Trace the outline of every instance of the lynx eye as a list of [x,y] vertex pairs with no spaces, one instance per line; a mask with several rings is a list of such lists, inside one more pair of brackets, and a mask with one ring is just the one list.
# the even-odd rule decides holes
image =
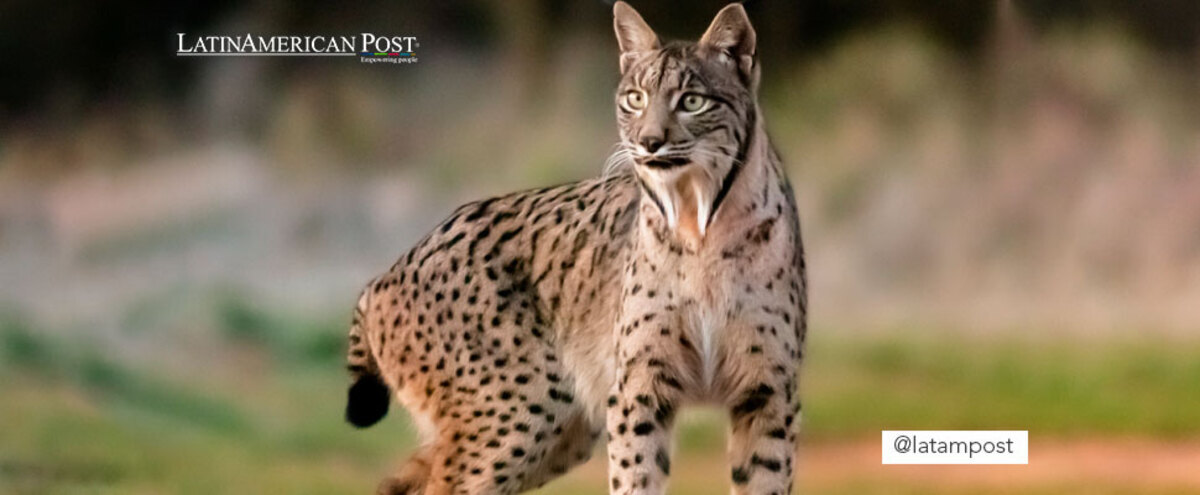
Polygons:
[[633,111],[640,111],[646,107],[647,97],[644,92],[636,90],[628,91],[624,96],[624,103],[627,108]]
[[704,110],[708,107],[711,100],[708,98],[698,94],[693,93],[689,93],[684,95],[680,102],[680,107],[684,112],[691,113],[697,113]]

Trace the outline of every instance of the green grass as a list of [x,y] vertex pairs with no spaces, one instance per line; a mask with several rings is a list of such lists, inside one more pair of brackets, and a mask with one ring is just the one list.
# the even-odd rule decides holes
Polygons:
[[[0,319],[0,493],[364,493],[413,446],[412,430],[403,414],[396,413],[371,430],[355,431],[340,420],[346,384],[333,340],[341,334],[327,323],[300,321],[227,300],[216,305],[217,338],[230,348],[261,347],[253,376],[216,372],[234,362],[211,362],[214,372],[190,376],[115,359],[95,345],[73,345],[50,337],[12,314]],[[1111,341],[949,336],[937,337],[911,330],[851,338],[817,328],[810,342],[803,383],[805,399],[804,438],[817,443],[876,437],[880,429],[1029,429],[1033,438],[1119,435],[1165,439],[1198,437],[1200,413],[1200,344],[1145,338]],[[678,465],[720,466],[725,431],[719,411],[687,414],[677,430]],[[725,468],[681,469],[674,484],[677,493],[725,493]],[[603,493],[592,474],[570,477],[540,493]],[[921,486],[884,486],[868,480],[837,493],[927,493]]]
[[1142,435],[1164,438],[1196,435],[1200,430],[1193,418],[1200,417],[1200,394],[1191,392],[1200,382],[1200,343],[1193,341],[1170,341],[1147,337],[1110,340],[979,337],[935,336],[910,331],[858,340],[817,335],[811,344],[803,380],[808,406],[804,420],[808,437],[816,439],[875,434],[882,429],[1029,429],[1032,435],[1070,436],[1099,434]]

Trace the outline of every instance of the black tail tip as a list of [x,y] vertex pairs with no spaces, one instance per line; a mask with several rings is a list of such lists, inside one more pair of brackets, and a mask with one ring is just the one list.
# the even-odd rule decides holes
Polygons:
[[388,387],[376,375],[363,375],[351,386],[348,392],[348,400],[345,415],[346,421],[359,428],[368,427],[376,423],[386,415],[390,402],[390,393]]

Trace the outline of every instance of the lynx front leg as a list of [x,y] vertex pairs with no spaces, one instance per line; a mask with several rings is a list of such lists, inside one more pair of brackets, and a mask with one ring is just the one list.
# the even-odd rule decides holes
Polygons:
[[782,495],[791,493],[796,449],[796,421],[800,406],[796,384],[799,351],[796,346],[797,342],[779,329],[766,324],[746,329],[726,351],[738,361],[726,376],[729,393],[726,400],[730,415],[731,429],[728,450],[732,481],[732,493],[740,495]]
[[791,493],[793,476],[796,435],[793,428],[795,405],[788,400],[786,392],[765,383],[743,393],[740,401],[730,409],[732,425],[728,454],[732,474],[733,494],[769,494],[782,495]]
[[617,378],[612,395],[608,398],[607,419],[610,494],[656,495],[664,493],[670,469],[670,438],[676,408],[682,396],[684,379],[679,366],[680,358],[688,352],[677,342],[670,339],[671,330],[656,325],[653,318],[640,320],[639,324],[624,327],[621,331],[624,335],[618,350],[619,362]]
[[608,451],[611,494],[628,494],[651,495],[664,493],[670,469],[670,436],[674,418],[674,411],[678,398],[677,381],[643,365],[629,370],[618,380],[625,383],[608,400],[607,423],[609,434]]

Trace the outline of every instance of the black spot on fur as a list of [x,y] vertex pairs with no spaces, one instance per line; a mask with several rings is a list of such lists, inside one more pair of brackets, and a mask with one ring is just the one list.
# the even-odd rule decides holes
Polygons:
[[774,394],[774,390],[769,386],[765,384],[760,384],[756,389],[748,392],[743,400],[732,408],[731,415],[736,419],[755,412],[765,407],[770,397]]
[[661,470],[665,475],[669,475],[670,471],[670,460],[668,454],[664,450],[660,449],[656,452],[655,459],[655,463]]
[[746,485],[749,481],[749,474],[747,470],[739,467],[732,468],[732,482],[737,485]]
[[377,422],[385,416],[388,410],[390,402],[390,391],[377,375],[369,374],[361,376],[350,388],[348,392],[348,400],[344,418],[354,426],[361,428],[369,427]]
[[661,426],[662,424],[665,428],[674,416],[674,408],[671,404],[664,402],[660,406],[655,412],[655,419]]
[[753,464],[761,466],[772,472],[778,472],[782,469],[782,465],[780,461],[772,458],[761,458],[757,455],[753,455],[751,459],[751,464]]

